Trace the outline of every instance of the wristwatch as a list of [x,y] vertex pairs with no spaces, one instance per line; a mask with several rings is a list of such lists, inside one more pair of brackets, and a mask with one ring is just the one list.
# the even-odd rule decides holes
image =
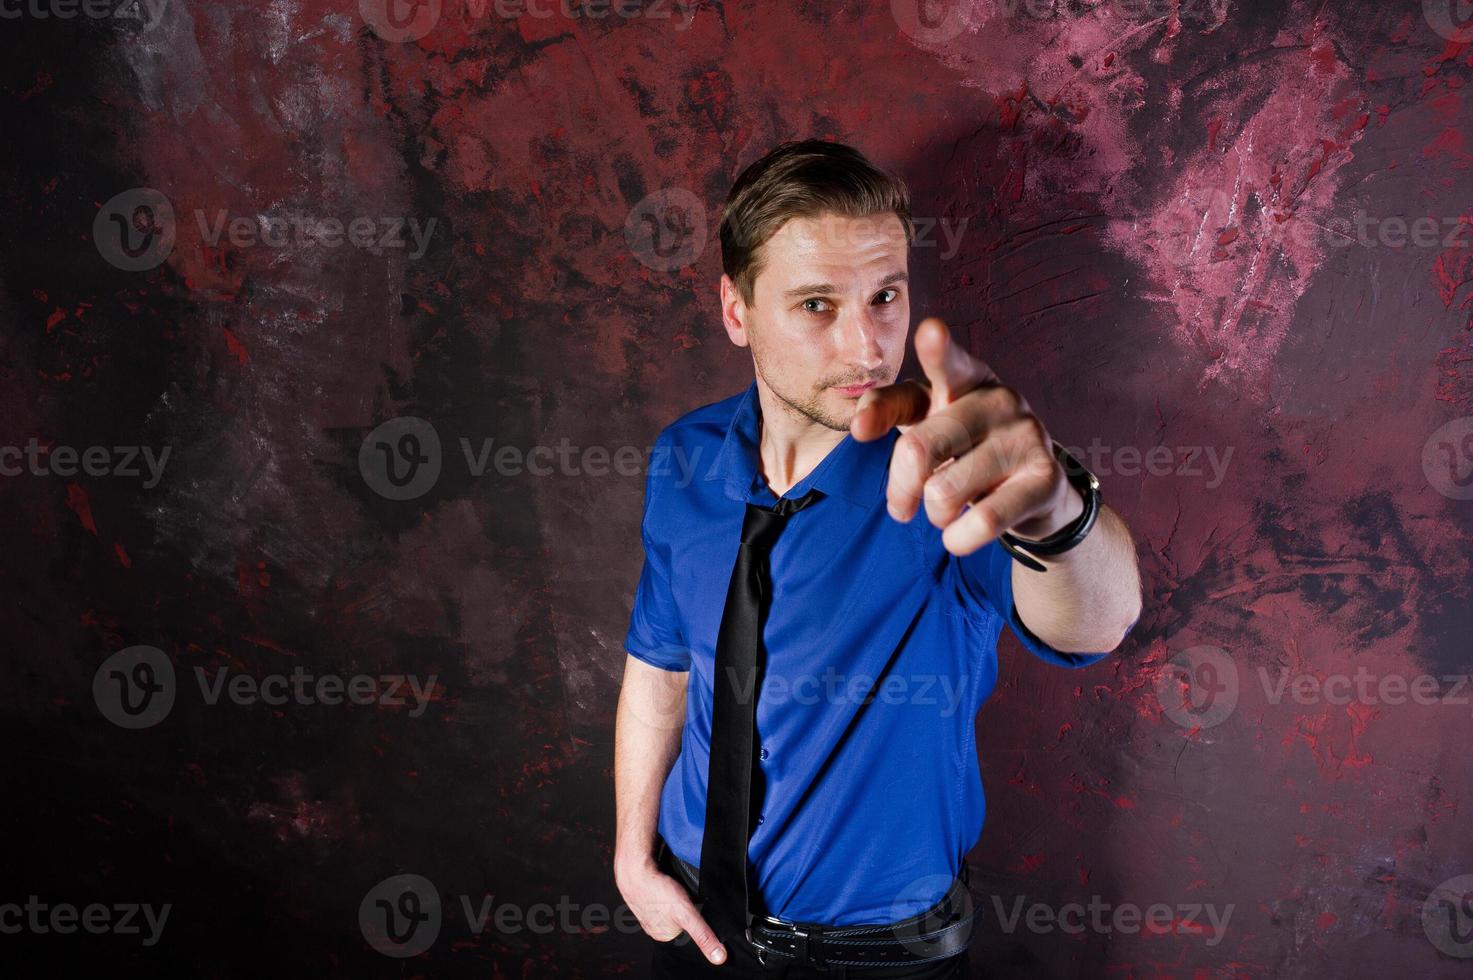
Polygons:
[[1001,545],[1020,563],[1036,571],[1047,571],[1046,566],[1034,559],[1031,555],[1051,556],[1065,553],[1079,544],[1094,526],[1100,507],[1100,485],[1098,479],[1056,441],[1052,441],[1053,454],[1063,466],[1069,482],[1081,493],[1084,503],[1083,511],[1076,519],[1045,539],[1036,541],[1021,539],[1005,531],[999,538]]

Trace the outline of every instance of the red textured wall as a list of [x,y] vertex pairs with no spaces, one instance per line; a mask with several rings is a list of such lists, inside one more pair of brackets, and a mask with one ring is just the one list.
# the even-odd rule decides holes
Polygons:
[[[1001,683],[977,723],[990,815],[972,861],[979,922],[973,961],[998,976],[1464,976],[1473,947],[1473,837],[1469,833],[1470,528],[1473,524],[1473,224],[1469,38],[1458,0],[1250,3],[1231,0],[629,4],[632,16],[464,0],[420,4],[400,30],[380,0],[170,3],[146,24],[30,12],[9,22],[4,81],[6,224],[0,244],[0,442],[51,461],[5,475],[0,570],[12,696],[4,727],[14,771],[4,901],[170,903],[158,944],[118,935],[20,935],[27,956],[232,975],[638,976],[644,946],[617,925],[542,934],[467,923],[462,901],[612,907],[612,725],[639,549],[643,454],[665,422],[744,387],[752,367],[719,328],[717,222],[729,182],[778,140],[819,136],[849,141],[909,181],[924,234],[912,256],[916,315],[941,314],[1094,470],[1139,544],[1147,598],[1141,622],[1113,660],[1077,673],[1042,666],[1005,640]],[[415,959],[385,958],[360,926],[359,907],[388,876],[422,874],[444,903],[439,937]],[[135,731],[117,723],[93,682],[119,650],[158,649],[179,688],[167,716]],[[365,704],[208,702],[195,671],[262,679],[294,671],[378,679]],[[158,480],[54,465],[57,446],[168,448]],[[419,485],[392,488],[371,449],[375,430],[440,466]],[[138,258],[122,253],[118,219],[150,203],[159,234]],[[545,476],[524,467],[535,446],[570,447]],[[424,700],[383,698],[389,674],[414,677]],[[1169,907],[1145,930],[1116,911]]]

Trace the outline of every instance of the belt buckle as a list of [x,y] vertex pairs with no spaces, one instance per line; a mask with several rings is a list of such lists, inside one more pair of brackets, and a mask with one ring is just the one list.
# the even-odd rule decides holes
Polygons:
[[745,937],[750,946],[755,950],[755,954],[758,961],[764,967],[768,965],[767,957],[773,951],[768,947],[764,945],[754,936],[752,927],[748,926],[744,932]]
[[795,955],[798,961],[806,965],[812,965],[808,944],[809,932],[793,925],[791,931],[796,943],[796,950]]
[[[785,932],[795,940],[795,950],[793,954],[797,962],[809,965],[816,965],[811,958],[808,940],[812,933],[792,922],[769,916],[763,916],[762,921],[763,927],[781,930]],[[781,952],[762,944],[753,934],[751,927],[746,930],[747,939],[759,950],[759,961],[766,965],[765,953]]]

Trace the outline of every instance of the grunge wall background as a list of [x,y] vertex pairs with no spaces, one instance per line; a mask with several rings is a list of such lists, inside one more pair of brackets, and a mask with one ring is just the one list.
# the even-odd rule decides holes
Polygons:
[[[4,8],[4,212],[0,235],[1,634],[8,638],[7,780],[0,955],[27,976],[75,962],[158,976],[638,976],[644,944],[612,918],[612,725],[639,545],[645,451],[668,420],[746,385],[751,365],[719,328],[717,222],[729,181],[780,139],[845,139],[906,178],[930,230],[913,253],[916,315],[942,314],[1095,470],[1138,540],[1148,593],[1143,620],[1114,659],[1077,673],[1033,663],[1007,638],[1002,683],[978,719],[989,822],[972,857],[979,921],[973,956],[1002,976],[1461,976],[1472,953],[1470,535],[1473,524],[1473,219],[1469,41],[1460,3],[1173,0],[727,4],[296,0],[86,5],[30,0]],[[379,900],[422,923],[407,949],[372,931]]]

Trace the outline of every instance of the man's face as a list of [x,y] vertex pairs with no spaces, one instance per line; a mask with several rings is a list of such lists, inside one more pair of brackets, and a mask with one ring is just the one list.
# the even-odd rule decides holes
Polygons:
[[758,379],[795,412],[831,429],[846,431],[863,388],[844,390],[845,386],[882,386],[894,383],[902,363],[909,328],[908,251],[903,225],[894,213],[855,218],[826,213],[816,217],[790,219],[761,247],[762,269],[754,284],[752,305],[745,304],[729,278],[723,275],[721,292],[725,325],[734,344],[751,347]]

